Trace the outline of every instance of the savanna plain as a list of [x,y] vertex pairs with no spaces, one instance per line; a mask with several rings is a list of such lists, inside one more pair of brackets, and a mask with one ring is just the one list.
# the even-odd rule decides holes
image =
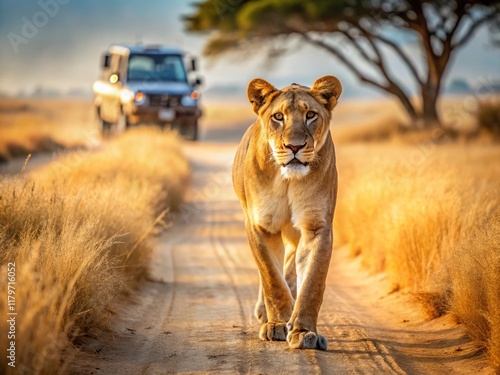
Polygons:
[[[297,354],[258,340],[256,322],[251,316],[259,280],[246,244],[240,210],[232,192],[228,175],[237,142],[254,117],[247,103],[206,102],[200,143],[184,142],[177,135],[146,126],[103,141],[96,127],[89,102],[82,101],[1,99],[0,111],[0,278],[8,281],[9,265],[15,262],[16,368],[9,367],[7,355],[0,358],[3,374],[106,373],[118,365],[126,372],[160,373],[161,366],[173,372],[268,372],[277,365],[284,374],[317,369],[325,373],[336,366],[338,373],[380,373],[496,373],[500,363],[500,143],[494,126],[477,126],[480,115],[498,124],[498,101],[488,109],[471,105],[471,98],[457,97],[442,99],[441,111],[446,127],[410,131],[396,103],[387,100],[367,101],[341,101],[334,113],[331,129],[338,156],[339,190],[334,226],[335,250],[319,324],[333,348],[324,353]],[[213,354],[203,342],[213,340],[202,335],[185,337],[176,330],[198,332],[196,319],[209,321],[216,315],[208,333],[217,335],[219,323],[231,327],[220,329],[221,338],[246,354],[222,348]],[[8,287],[2,280],[0,291],[0,346],[8,349]],[[227,300],[238,299],[241,320],[234,324],[226,306]],[[166,348],[158,353],[144,342],[154,341],[148,330],[157,331]],[[148,294],[171,302],[164,309],[146,308]],[[203,300],[203,310],[198,314],[187,310],[194,295]],[[134,368],[124,357],[135,352],[145,363]],[[366,358],[382,358],[375,368],[363,364]],[[175,275],[159,284],[167,268]],[[176,327],[176,308],[184,323]],[[138,323],[132,312],[141,315],[145,327]],[[120,349],[124,342],[133,349],[128,352]],[[178,345],[183,354],[167,351]],[[169,318],[150,316],[163,311]],[[297,366],[285,371],[288,362]],[[355,369],[345,364],[353,360]],[[173,260],[165,260],[166,251]]]

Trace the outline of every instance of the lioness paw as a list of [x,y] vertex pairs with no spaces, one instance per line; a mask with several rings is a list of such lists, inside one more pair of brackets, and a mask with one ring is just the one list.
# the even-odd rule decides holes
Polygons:
[[261,325],[259,336],[261,340],[278,341],[285,341],[287,336],[287,332],[286,323],[265,323]]
[[294,331],[288,333],[287,337],[287,341],[290,348],[295,349],[312,349],[327,350],[327,341],[325,337],[321,335],[317,334],[313,332],[292,332]]

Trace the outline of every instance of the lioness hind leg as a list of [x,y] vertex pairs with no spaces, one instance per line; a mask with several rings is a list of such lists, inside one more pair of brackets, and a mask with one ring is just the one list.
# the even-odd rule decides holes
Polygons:
[[267,315],[264,297],[262,283],[261,279],[259,282],[259,287],[258,298],[255,306],[254,313],[255,316],[260,323],[267,323]]
[[296,252],[300,238],[300,232],[293,227],[290,222],[282,231],[282,238],[285,249],[284,270],[284,274],[291,293],[294,299],[297,297],[297,283],[296,260]]
[[278,341],[285,341],[287,337],[287,332],[286,323],[263,323],[260,329],[259,336],[261,340]]

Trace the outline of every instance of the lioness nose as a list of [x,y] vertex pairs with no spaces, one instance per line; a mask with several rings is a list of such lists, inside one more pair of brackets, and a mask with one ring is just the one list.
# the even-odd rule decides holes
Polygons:
[[291,149],[294,154],[298,152],[298,151],[306,146],[306,144],[301,145],[297,145],[287,144],[289,145],[285,145],[285,147]]

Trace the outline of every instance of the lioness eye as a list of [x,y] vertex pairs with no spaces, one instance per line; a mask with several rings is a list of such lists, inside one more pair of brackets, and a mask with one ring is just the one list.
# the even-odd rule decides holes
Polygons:
[[310,119],[316,116],[316,112],[312,111],[308,111],[306,114],[306,119]]
[[282,113],[278,112],[274,114],[273,117],[274,119],[278,121],[282,121],[284,117],[284,115]]

